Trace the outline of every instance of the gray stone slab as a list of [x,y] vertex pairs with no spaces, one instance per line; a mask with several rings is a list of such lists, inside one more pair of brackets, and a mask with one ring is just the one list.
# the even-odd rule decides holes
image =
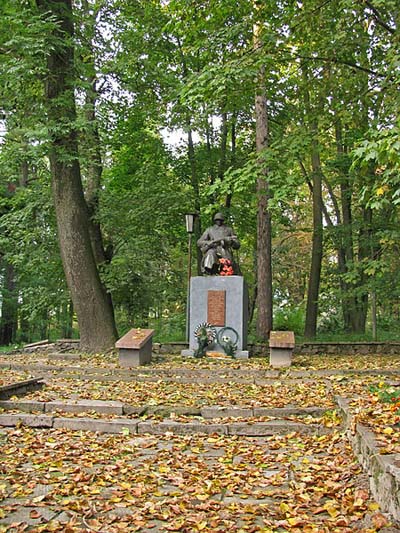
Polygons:
[[[236,330],[239,336],[237,347],[239,351],[246,350],[247,346],[248,299],[248,293],[244,278],[241,276],[197,276],[191,278],[190,291],[189,336],[189,350],[196,350],[198,344],[194,332],[197,326],[204,322],[208,322],[208,291],[225,291],[225,327],[231,327]],[[211,352],[215,347],[218,352],[218,346],[210,346]],[[217,331],[221,331],[222,327],[216,327]]]
[[57,353],[59,352],[55,353],[49,353],[47,356],[48,360],[54,361],[58,360],[69,361],[76,360],[80,360],[81,356],[79,354],[61,353]]
[[11,410],[18,410],[26,412],[44,412],[45,406],[45,402],[43,402],[32,400],[25,400],[17,401],[9,400],[0,401],[0,408]]
[[116,401],[86,400],[78,400],[76,401],[57,401],[47,402],[45,408],[46,412],[62,411],[66,412],[77,413],[93,411],[104,414],[110,414],[123,415],[123,403]]
[[53,426],[53,417],[45,415],[21,414],[0,414],[0,426],[15,426],[21,423],[24,425],[31,427],[46,427],[48,428]]
[[190,406],[174,405],[160,405],[156,406],[148,406],[146,409],[146,414],[155,414],[160,415],[164,417],[168,417],[172,414],[176,414],[190,416],[201,416],[201,412],[200,408]]
[[126,415],[130,415],[134,414],[140,416],[146,412],[147,408],[147,406],[133,406],[125,404],[123,406],[123,414]]
[[256,436],[265,436],[278,434],[282,434],[290,432],[310,433],[314,432],[314,428],[294,422],[277,420],[272,422],[261,422],[253,424],[249,423],[230,423],[228,426],[228,434],[231,435]]
[[321,416],[329,410],[333,409],[315,407],[305,408],[288,407],[280,408],[258,407],[254,407],[254,417],[272,416],[277,418],[281,417],[290,416],[314,416],[318,417]]
[[52,520],[56,515],[58,513],[49,508],[44,507],[40,507],[34,508],[34,510],[40,513],[40,517],[34,519],[30,517],[30,514],[33,509],[29,508],[21,507],[15,512],[13,512],[2,519],[1,519],[0,523],[5,524],[11,524],[26,523],[30,526],[34,526],[39,524],[43,522],[43,520],[48,521]]
[[57,429],[60,428],[64,428],[74,430],[90,431],[102,433],[121,433],[126,429],[128,429],[130,433],[135,434],[137,433],[138,420],[132,419],[116,419],[107,421],[103,420],[88,418],[65,418],[61,417],[54,419],[53,427]]
[[18,396],[26,394],[27,392],[41,389],[44,385],[42,377],[39,377],[17,382],[6,385],[0,386],[0,400],[7,400],[13,396]]
[[168,432],[181,435],[192,434],[196,433],[209,434],[217,433],[220,434],[227,434],[227,426],[220,424],[212,424],[190,423],[180,423],[172,421],[166,421],[158,423],[156,422],[147,421],[138,423],[138,434],[164,434]]
[[201,408],[201,417],[208,419],[228,417],[253,417],[253,409],[249,408],[241,408],[233,406],[210,406]]
[[292,358],[293,348],[288,348],[270,347],[270,366],[274,368],[290,367],[292,362]]

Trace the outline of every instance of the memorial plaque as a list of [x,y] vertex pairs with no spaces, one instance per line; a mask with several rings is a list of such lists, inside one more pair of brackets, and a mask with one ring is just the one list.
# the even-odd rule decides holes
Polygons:
[[225,326],[225,318],[226,304],[225,306],[226,298],[226,291],[222,290],[208,290],[207,309],[207,322],[215,326]]

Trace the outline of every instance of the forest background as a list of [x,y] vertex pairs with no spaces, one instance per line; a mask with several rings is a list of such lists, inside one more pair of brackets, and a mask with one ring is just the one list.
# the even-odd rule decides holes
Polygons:
[[[242,243],[237,258],[249,287],[251,340],[265,340],[271,328],[294,330],[297,336],[344,339],[395,338],[399,331],[400,73],[400,10],[397,0],[235,0],[3,0],[0,9],[0,105],[2,133],[0,147],[0,282],[1,304],[0,345],[50,338],[80,336],[84,350],[105,350],[130,327],[155,327],[157,340],[185,340],[188,246],[184,213],[197,212],[194,241],[209,224],[215,211],[223,211]],[[194,253],[192,270],[196,275],[200,257]]]

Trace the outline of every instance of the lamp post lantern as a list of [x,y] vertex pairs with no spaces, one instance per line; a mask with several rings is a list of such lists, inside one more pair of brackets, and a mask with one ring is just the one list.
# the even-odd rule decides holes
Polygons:
[[190,303],[190,285],[192,274],[191,270],[192,262],[192,236],[194,232],[194,224],[197,213],[190,212],[185,214],[186,228],[188,235],[188,283],[187,296],[186,319],[186,340],[189,341],[190,323],[190,309],[189,311]]

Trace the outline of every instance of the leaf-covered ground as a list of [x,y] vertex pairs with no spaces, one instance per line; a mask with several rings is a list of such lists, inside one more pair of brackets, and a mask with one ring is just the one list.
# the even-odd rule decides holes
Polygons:
[[0,387],[27,380],[33,377],[32,373],[28,371],[20,371],[8,369],[0,369]]
[[[400,370],[400,356],[379,354],[369,355],[315,355],[314,356],[294,354],[291,370],[372,370],[376,369],[391,370],[395,369]],[[248,369],[269,370],[269,358],[251,358],[247,360],[222,360],[209,358],[201,359],[185,358],[178,355],[153,356],[152,370],[192,369],[212,369],[216,368],[237,369]],[[98,368],[119,369],[118,357],[115,353],[91,355],[83,355],[80,360],[56,359],[49,358],[46,353],[19,353],[10,355],[0,353],[0,363],[29,364],[70,367],[84,368],[93,367]],[[146,371],[146,367],[141,367],[141,371]]]
[[32,523],[30,531],[98,532],[109,533],[124,531],[241,532],[349,532],[353,531],[374,532],[387,524],[376,503],[370,499],[366,479],[353,457],[349,445],[338,432],[322,436],[301,436],[294,434],[255,439],[241,437],[199,436],[114,436],[56,430],[41,431],[22,428],[1,432],[3,459],[0,469],[0,496],[3,500],[0,513],[0,532],[26,531],[24,516]]
[[[399,414],[390,403],[383,402],[379,390],[397,390],[400,374],[400,357],[391,356],[329,357],[297,357],[289,371],[271,372],[266,359],[251,359],[247,361],[190,360],[175,356],[156,357],[153,365],[131,370],[120,369],[113,355],[92,357],[78,361],[49,360],[46,355],[1,356],[0,362],[29,366],[25,371],[0,369],[0,380],[7,382],[40,375],[45,367],[46,388],[28,394],[23,398],[40,401],[115,400],[134,406],[181,406],[201,408],[205,406],[270,407],[323,407],[329,411],[321,417],[285,416],[289,420],[322,425],[331,432],[320,436],[293,434],[260,438],[217,436],[180,436],[169,434],[162,436],[102,435],[64,430],[36,430],[23,427],[0,430],[0,444],[3,459],[0,468],[0,532],[49,531],[114,533],[119,531],[246,532],[308,532],[315,533],[360,531],[366,533],[384,531],[387,521],[369,495],[367,479],[355,461],[348,441],[340,432],[335,397],[349,398],[351,415],[375,432],[382,453],[400,453]],[[191,416],[170,412],[170,418],[182,422],[191,421]],[[249,417],[242,419],[255,424],[275,417]],[[111,418],[115,416],[90,413],[85,416]],[[220,423],[227,423],[230,418],[221,418]],[[163,415],[145,415],[157,419]],[[64,412],[63,416],[79,416]]]
[[222,387],[220,383],[183,383],[159,380],[155,382],[95,381],[83,381],[72,379],[55,378],[49,381],[47,386],[43,390],[30,393],[26,398],[47,401],[59,399],[75,398],[97,400],[115,400],[134,405],[183,405],[192,406],[215,405],[237,405],[244,406],[267,405],[271,407],[298,406],[308,407],[312,406],[333,407],[334,403],[332,398],[323,382],[312,382],[304,383],[300,381],[292,382],[288,384],[281,381],[275,381],[270,384],[264,385],[231,382]]

